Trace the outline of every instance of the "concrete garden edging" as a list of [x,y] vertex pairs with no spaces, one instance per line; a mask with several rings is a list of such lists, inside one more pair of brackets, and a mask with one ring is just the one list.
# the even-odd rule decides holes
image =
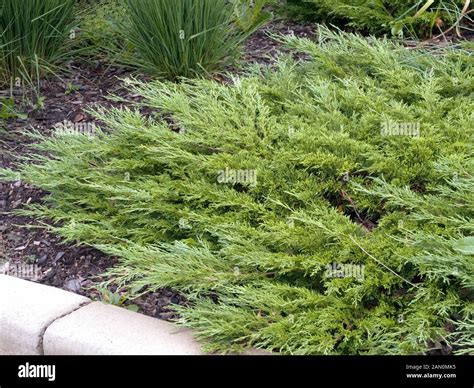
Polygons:
[[196,355],[203,354],[199,343],[193,338],[192,331],[178,328],[172,324],[118,307],[103,304],[75,294],[55,288],[0,274],[0,355]]

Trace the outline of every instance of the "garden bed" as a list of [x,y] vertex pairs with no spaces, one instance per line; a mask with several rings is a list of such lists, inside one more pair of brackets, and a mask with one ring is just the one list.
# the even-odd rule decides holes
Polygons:
[[[86,28],[83,34],[95,50],[64,63],[60,75],[39,79],[37,87],[14,89],[15,106],[0,111],[9,118],[0,125],[0,260],[7,258],[11,267],[35,264],[41,269],[36,281],[194,328],[208,351],[233,352],[255,347],[286,354],[460,354],[472,352],[474,309],[472,249],[472,112],[472,32],[459,36],[458,20],[450,14],[442,16],[456,24],[449,33],[430,40],[401,39],[397,25],[393,25],[398,39],[378,39],[311,24],[275,20],[251,35],[271,17],[265,11],[228,13],[229,28],[222,28],[221,14],[204,2],[199,10],[217,25],[208,31],[206,18],[173,31],[161,19],[164,14],[178,27],[183,26],[176,14],[188,19],[198,8],[187,8],[190,3],[142,0],[149,12],[132,8],[121,33],[107,27],[99,38]],[[411,22],[428,24],[434,14],[421,7]],[[168,41],[172,50],[150,41],[140,26]],[[231,61],[235,49],[245,37],[244,55],[239,62]],[[116,12],[133,1],[107,2]],[[17,78],[27,68],[18,63],[10,69]],[[0,94],[1,102],[13,92],[5,88]],[[350,27],[367,33],[364,22]],[[228,11],[229,2],[219,1],[216,6]],[[121,44],[120,64],[114,59]]]
[[[16,215],[14,211],[27,204],[42,203],[45,192],[18,179],[14,182],[0,182],[0,252],[14,265],[24,263],[40,265],[42,275],[40,283],[60,288],[99,300],[108,297],[92,286],[100,279],[100,275],[115,264],[116,259],[90,247],[67,243],[59,236],[51,232],[35,218]],[[66,120],[76,123],[97,123],[86,111],[92,107],[133,106],[134,101],[138,102],[142,99],[126,90],[121,80],[131,74],[130,70],[119,67],[111,67],[105,63],[90,63],[78,62],[70,65],[67,73],[59,79],[52,78],[44,81],[40,93],[44,100],[44,107],[40,109],[25,106],[17,109],[24,111],[27,117],[23,119],[9,119],[7,123],[8,132],[0,132],[0,168],[15,168],[20,158],[37,152],[29,146],[34,142],[27,134],[33,129],[51,136],[53,126]],[[270,65],[278,55],[283,46],[270,37],[267,33],[293,33],[297,36],[312,37],[315,33],[315,26],[278,22],[259,31],[246,42],[245,52],[240,67],[230,70],[237,74],[248,64]],[[169,308],[170,304],[186,304],[185,298],[171,289],[164,289],[125,303],[137,305],[142,313],[162,319],[171,320],[176,318],[176,313]],[[131,103],[119,103],[109,100],[110,95],[118,96]],[[6,89],[2,94],[6,96],[10,93]],[[219,80],[226,83],[225,77]]]

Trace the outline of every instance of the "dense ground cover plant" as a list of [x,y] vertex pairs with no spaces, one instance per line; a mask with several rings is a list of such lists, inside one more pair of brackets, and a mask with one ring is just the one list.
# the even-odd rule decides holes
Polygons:
[[409,50],[387,41],[321,31],[318,44],[306,39],[282,38],[290,47],[309,54],[310,59],[300,64],[289,58],[281,60],[276,70],[254,69],[228,86],[204,79],[179,83],[129,81],[131,91],[144,96],[147,105],[160,109],[164,119],[151,119],[129,110],[98,111],[96,115],[112,133],[97,133],[97,137],[70,136],[42,139],[39,149],[51,155],[34,157],[22,170],[23,179],[51,192],[46,205],[32,207],[27,213],[59,222],[54,230],[67,239],[91,245],[120,258],[117,266],[109,271],[111,280],[130,295],[170,285],[189,297],[190,308],[179,308],[183,325],[195,327],[210,349],[227,350],[254,346],[290,354],[415,354],[444,346],[456,352],[473,352],[474,285],[473,244],[474,186],[472,57],[465,51],[429,53]]
[[78,20],[80,28],[79,39],[76,40],[76,44],[86,48],[83,51],[84,56],[91,58],[103,58],[110,62],[119,61],[121,57],[131,50],[123,36],[120,32],[120,23],[124,20],[126,11],[124,4],[121,0],[100,0],[91,2],[82,0],[79,7]]
[[74,0],[0,0],[0,84],[14,84],[19,77],[22,83],[35,83],[47,68],[59,63],[70,54],[66,47],[74,26]]
[[461,0],[388,0],[379,1],[351,0],[283,0],[284,10],[292,17],[309,20],[323,21],[343,25],[347,25],[358,30],[362,30],[374,33],[390,33],[397,35],[404,32],[412,36],[423,37],[428,36],[433,33],[439,34],[451,26],[458,26],[461,21],[472,21],[469,5],[471,1]]
[[263,1],[251,6],[250,1],[234,0],[191,0],[123,0],[126,10],[126,17],[121,26],[124,37],[133,46],[136,51],[130,62],[141,67],[151,74],[172,79],[208,74],[220,70],[226,65],[231,63],[238,53],[239,47],[248,36],[269,19],[270,14],[262,10]]

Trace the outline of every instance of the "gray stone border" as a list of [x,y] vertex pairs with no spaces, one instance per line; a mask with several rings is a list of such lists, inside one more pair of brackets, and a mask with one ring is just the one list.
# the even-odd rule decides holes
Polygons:
[[191,330],[180,329],[169,323],[121,308],[92,301],[87,298],[55,288],[0,274],[0,355],[198,355],[203,354],[200,344],[194,339]]
[[[88,298],[56,288],[0,274],[0,356],[9,355],[204,355],[200,345],[195,339],[191,330],[179,328],[170,323],[130,311],[126,309],[93,301]],[[243,354],[248,355],[270,355],[271,353],[257,349],[250,349]]]

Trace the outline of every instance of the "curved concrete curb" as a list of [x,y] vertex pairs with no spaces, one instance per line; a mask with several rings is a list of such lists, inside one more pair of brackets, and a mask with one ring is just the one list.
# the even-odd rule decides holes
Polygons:
[[121,308],[97,302],[93,302],[68,315],[53,322],[47,329],[44,336],[44,354],[67,355],[195,355],[201,354],[200,346],[193,338],[191,331],[187,330],[181,330],[166,322],[146,316]]
[[69,292],[8,276],[0,275],[0,355],[158,355],[195,355],[202,354],[200,346],[189,330],[182,330],[169,323],[117,307],[96,302]]
[[[82,296],[55,288],[0,274],[0,356],[5,355],[200,355],[204,354],[198,342],[193,338],[192,331],[178,328],[170,323],[110,305],[92,301]],[[244,352],[243,355],[271,355],[272,353],[257,349],[251,349]]]
[[91,303],[89,299],[54,288],[45,286],[0,274],[0,354],[13,355],[38,355],[43,354],[42,343],[44,333],[47,327],[56,320],[65,315],[73,312],[82,306]]

